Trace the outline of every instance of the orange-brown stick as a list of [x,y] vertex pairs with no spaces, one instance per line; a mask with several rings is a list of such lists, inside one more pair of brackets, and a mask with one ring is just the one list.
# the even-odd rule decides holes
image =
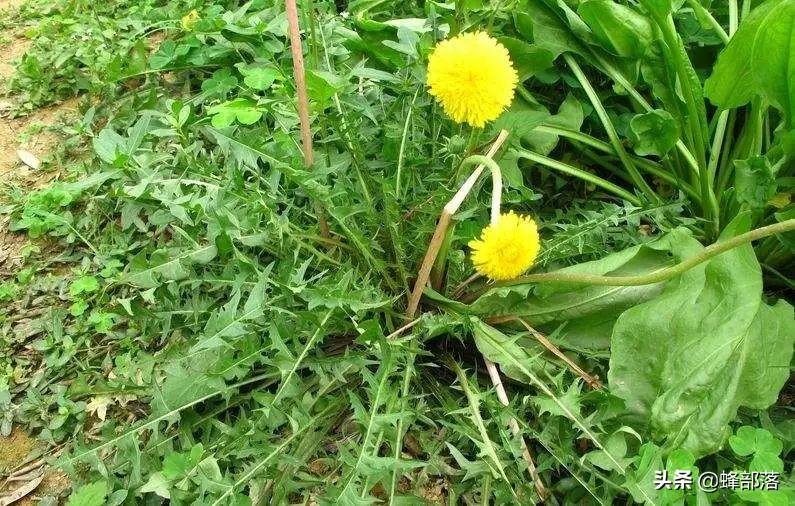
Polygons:
[[[297,104],[304,162],[307,169],[311,170],[314,164],[313,145],[309,116],[308,99],[303,56],[297,9],[295,0],[285,0],[286,11],[290,40],[290,45],[293,62],[293,68],[297,97]],[[329,238],[329,228],[319,204],[314,205],[320,228],[321,236],[325,238]]]

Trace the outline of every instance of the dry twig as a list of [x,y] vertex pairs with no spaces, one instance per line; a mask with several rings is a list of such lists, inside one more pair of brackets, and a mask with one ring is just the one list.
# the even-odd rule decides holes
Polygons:
[[[312,137],[310,125],[307,89],[297,9],[295,0],[285,0],[285,4],[290,38],[290,46],[293,62],[293,67],[297,98],[297,104],[302,144],[302,148],[305,166],[309,170],[313,169],[314,159]],[[320,204],[316,203],[314,205],[322,238],[330,238],[328,224]]]

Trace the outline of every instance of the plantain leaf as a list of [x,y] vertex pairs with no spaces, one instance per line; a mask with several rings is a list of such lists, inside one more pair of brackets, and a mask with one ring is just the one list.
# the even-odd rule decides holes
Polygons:
[[583,47],[569,26],[563,21],[559,15],[541,0],[533,0],[525,4],[523,14],[529,17],[532,21],[533,43],[549,51],[555,58],[563,52],[572,52],[580,54],[587,54],[587,50]]
[[795,0],[768,0],[757,7],[745,18],[727,46],[721,53],[711,75],[705,83],[705,94],[712,103],[724,109],[739,107],[747,103],[759,93],[791,116],[795,91],[791,90],[793,73],[791,42],[795,25],[793,18],[795,11]]
[[795,46],[793,42],[795,38],[795,0],[787,0],[774,7],[765,18],[755,38],[751,56],[753,67],[753,75],[762,95],[771,103],[783,112],[788,119],[788,127],[795,121]]
[[[457,306],[456,311],[463,311],[483,317],[516,316],[523,318],[539,329],[550,332],[565,324],[556,337],[562,346],[576,348],[607,349],[615,321],[623,311],[635,305],[652,299],[662,291],[664,283],[635,286],[601,286],[554,282],[534,287],[528,284],[494,288],[468,306]],[[679,228],[654,241],[618,252],[601,259],[565,268],[559,272],[622,276],[645,274],[682,260],[688,250],[680,244],[695,243],[686,229]],[[444,304],[436,295],[428,294]]]
[[[781,300],[771,307],[761,301],[762,279],[761,270],[750,245],[744,245],[716,257],[669,281],[659,297],[629,309],[618,318],[612,336],[609,381],[612,392],[625,400],[630,410],[648,418],[651,428],[660,438],[681,441],[681,446],[699,456],[717,451],[730,433],[729,425],[740,405],[762,410],[774,402],[788,375],[795,331],[792,306]],[[751,220],[746,212],[727,226],[721,238],[727,238],[747,230]],[[692,255],[703,248],[692,238],[686,246]]]
[[641,58],[653,39],[652,29],[648,19],[631,8],[609,0],[588,0],[579,4],[577,12],[591,29],[595,37],[603,48],[615,55],[628,58]]

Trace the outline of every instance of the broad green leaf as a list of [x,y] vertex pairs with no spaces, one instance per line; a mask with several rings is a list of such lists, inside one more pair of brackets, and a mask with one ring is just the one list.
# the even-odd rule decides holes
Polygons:
[[163,416],[166,421],[173,422],[178,420],[181,411],[193,405],[197,399],[204,399],[224,390],[226,386],[221,378],[205,374],[200,360],[196,360],[199,356],[189,360],[184,360],[180,362],[171,362],[162,368],[163,382],[154,389],[155,393],[151,402],[151,417]]
[[521,11],[516,11],[518,12],[514,12],[514,24],[517,30],[522,37],[527,41],[533,40],[533,21],[531,16],[526,13]]
[[238,85],[238,79],[231,72],[230,68],[223,68],[214,72],[211,77],[202,81],[201,88],[203,93],[210,96],[215,96],[224,97]]
[[642,57],[653,38],[652,28],[647,18],[628,7],[610,0],[589,0],[579,4],[577,12],[591,29],[595,37],[606,50],[618,56],[628,58],[638,58]]
[[508,49],[512,61],[518,73],[520,82],[524,81],[534,75],[551,67],[554,59],[553,54],[548,50],[542,47],[511,37],[500,37],[498,40]]
[[[543,123],[544,125],[562,128],[574,131],[579,131],[583,123],[585,117],[582,105],[576,97],[572,94],[568,94],[558,108],[557,114],[553,115],[547,113]],[[531,130],[532,131],[522,134],[522,140],[535,152],[546,155],[550,153],[557,145],[559,140],[559,136],[551,133]],[[538,126],[534,123],[532,127]]]
[[549,117],[549,113],[543,108],[535,108],[527,106],[524,102],[515,101],[510,108],[498,117],[493,123],[491,128],[491,132],[496,134],[503,129],[508,130],[512,135],[508,138],[508,142],[517,142],[526,135],[531,133],[533,129]]
[[[695,457],[688,450],[681,448],[676,448],[668,454],[668,456],[665,468],[668,472],[669,476],[674,476],[677,471],[689,471],[695,483],[697,482],[699,471],[695,465]],[[660,503],[668,505],[684,503],[686,492],[678,488],[665,488],[659,491]]]
[[158,49],[157,52],[150,56],[149,61],[152,68],[157,69],[165,68],[170,64],[174,63],[189,52],[191,48],[189,44],[178,44],[172,40],[165,40]]
[[123,503],[129,494],[129,491],[125,489],[121,489],[115,491],[109,495],[106,501],[105,506],[117,506]]
[[[757,72],[761,71],[766,75],[770,72],[761,68],[770,66],[769,57],[773,56],[755,53],[758,37],[764,38],[768,37],[766,25],[772,13],[788,3],[793,4],[792,0],[768,0],[753,10],[743,21],[725,49],[720,53],[711,75],[705,82],[705,94],[712,103],[724,109],[739,107],[747,103],[760,91]],[[773,44],[777,44],[776,52],[790,54],[789,42],[781,39],[779,33],[779,38],[765,43],[768,48]],[[756,61],[755,55],[762,57],[761,61]],[[774,58],[779,61],[782,56],[778,55]]]
[[211,124],[216,128],[225,128],[230,126],[236,121],[244,125],[250,125],[256,123],[262,116],[263,112],[253,101],[243,98],[237,98],[237,99],[210,107],[206,112],[212,116]]
[[217,254],[217,247],[211,244],[205,246],[197,245],[194,249],[171,251],[163,249],[153,252],[148,259],[144,250],[133,257],[128,264],[127,273],[122,277],[122,281],[144,288],[152,288],[158,286],[165,280],[181,280],[191,274],[187,267],[193,263],[205,264],[214,259]]
[[638,450],[638,455],[633,466],[629,468],[624,486],[628,489],[634,500],[639,503],[646,501],[646,504],[658,504],[657,500],[659,492],[654,483],[655,473],[663,468],[662,452],[661,449],[652,443],[644,443]]
[[615,470],[619,470],[611,460],[608,455],[612,456],[619,460],[625,468],[631,463],[631,459],[626,457],[628,449],[625,432],[618,431],[605,440],[605,450],[596,450],[585,455],[584,458],[596,466],[607,471]]
[[243,309],[239,311],[240,293],[236,292],[225,305],[212,313],[208,319],[203,334],[190,350],[191,353],[228,346],[228,341],[246,334],[248,322],[262,315],[264,306],[264,297],[265,281],[260,281],[251,292]]
[[333,95],[341,90],[345,84],[341,77],[324,71],[316,70],[311,70],[306,73],[306,79],[309,99],[320,107],[325,107]]
[[630,122],[630,137],[634,146],[634,150],[638,155],[645,156],[649,155],[664,156],[674,147],[679,137],[679,130],[677,122],[671,114],[663,110],[654,110],[647,113],[635,115]]
[[[725,253],[669,281],[659,296],[625,311],[617,321],[612,335],[609,383],[612,391],[626,401],[629,410],[648,419],[653,430],[661,439],[674,438],[697,457],[717,451],[729,435],[729,422],[735,417],[739,405],[762,410],[774,402],[780,389],[788,377],[795,333],[792,306],[781,300],[771,307],[761,301],[762,280],[761,270],[750,245],[745,245]],[[722,239],[747,230],[748,215],[742,215],[725,228]],[[693,239],[688,239],[683,246],[696,255],[703,248]]]
[[96,291],[99,287],[99,282],[97,278],[93,276],[81,276],[72,282],[69,288],[70,295],[75,296],[84,293],[91,293]]
[[768,431],[761,428],[749,426],[741,426],[734,435],[730,436],[728,442],[733,452],[738,455],[744,457],[749,456],[755,453],[766,453],[778,456],[781,452],[783,448],[782,442],[776,438]]
[[777,187],[777,180],[768,159],[764,155],[743,160],[735,160],[735,197],[739,203],[745,204],[754,209],[765,208],[776,193]]
[[752,74],[761,93],[768,101],[785,113],[790,127],[795,119],[795,0],[787,0],[771,8],[769,13],[765,16],[755,37],[751,56],[752,66]]
[[240,66],[239,69],[244,76],[243,80],[246,85],[252,88],[260,91],[264,91],[270,88],[271,86],[280,75],[278,70],[274,67],[250,66]]
[[548,6],[541,0],[530,0],[524,8],[526,15],[532,20],[533,36],[533,42],[537,45],[548,50],[555,58],[565,52],[573,52],[586,55],[587,51],[563,20]]
[[[546,283],[533,289],[532,285],[517,285],[492,289],[467,307],[458,309],[484,317],[505,316],[519,316],[541,330],[552,332],[564,325],[556,334],[556,339],[562,343],[577,348],[607,348],[614,323],[624,310],[651,299],[661,293],[663,283],[637,286],[606,286],[580,285],[572,283]],[[682,260],[687,250],[680,245],[692,240],[686,229],[676,229],[658,240],[618,252],[601,259],[565,268],[560,272],[621,276],[645,274],[663,268],[675,260]]]
[[[650,12],[654,17],[663,18],[673,11],[673,0],[640,0],[640,4]],[[677,0],[680,5],[683,0]]]
[[148,480],[138,491],[142,493],[154,493],[160,497],[167,499],[170,499],[170,485],[161,472],[156,472],[151,474]]
[[81,486],[71,493],[66,506],[103,506],[108,492],[107,488],[107,484],[104,480],[86,484]]
[[739,428],[735,434],[731,436],[728,441],[730,446],[734,453],[740,456],[748,456],[754,453],[756,449],[756,428],[748,426],[744,426]]
[[110,127],[106,127],[100,131],[98,135],[93,138],[92,143],[96,154],[101,160],[109,164],[114,164],[119,154],[124,151],[125,142],[123,137]]
[[167,454],[163,461],[162,473],[166,480],[172,481],[178,478],[184,477],[195,471],[200,460],[204,452],[203,445],[200,442],[191,448],[190,452],[186,453],[181,453],[173,452]]

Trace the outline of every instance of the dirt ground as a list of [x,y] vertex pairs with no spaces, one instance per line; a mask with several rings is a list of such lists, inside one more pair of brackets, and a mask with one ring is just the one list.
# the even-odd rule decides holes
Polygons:
[[0,437],[0,505],[11,504],[25,506],[36,504],[45,497],[57,500],[71,487],[68,477],[62,472],[46,465],[40,458],[42,452],[45,448],[18,428],[14,428],[8,437]]
[[[19,32],[11,30],[0,34],[0,200],[11,184],[27,188],[35,188],[43,185],[57,174],[45,164],[42,171],[34,169],[22,163],[18,150],[26,151],[38,159],[45,161],[58,143],[59,137],[46,128],[76,112],[76,100],[41,109],[25,117],[14,118],[10,116],[15,106],[14,97],[6,94],[6,84],[14,72],[14,63],[25,54],[32,43]],[[0,504],[24,505],[37,503],[43,497],[56,498],[63,495],[70,485],[68,478],[61,472],[48,467],[40,458],[43,447],[16,426],[8,437],[0,437]],[[24,235],[9,232],[7,216],[0,216],[0,270],[5,275],[12,274],[18,265],[20,249],[29,241]],[[17,9],[24,0],[0,0],[0,10]]]
[[[58,175],[58,168],[49,163],[50,155],[58,144],[60,137],[47,127],[67,122],[76,115],[78,100],[74,99],[37,110],[28,116],[12,117],[16,106],[16,97],[7,93],[7,86],[15,71],[14,64],[26,53],[32,42],[23,36],[22,30],[11,28],[0,34],[0,203],[6,201],[3,195],[10,185],[29,189],[42,187]],[[28,242],[25,235],[8,232],[8,216],[0,216],[0,273],[4,275],[13,275],[14,270],[19,267],[21,248]],[[0,10],[5,11],[17,9],[24,0],[0,0]],[[37,160],[43,164],[38,169],[30,167],[22,161],[21,156],[28,158],[28,163]]]

